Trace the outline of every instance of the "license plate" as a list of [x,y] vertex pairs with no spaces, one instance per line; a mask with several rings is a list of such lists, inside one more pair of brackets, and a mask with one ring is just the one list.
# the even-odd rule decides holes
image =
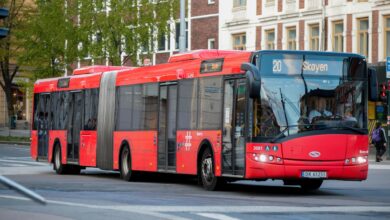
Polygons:
[[302,171],[301,176],[303,178],[327,178],[327,172],[323,171]]

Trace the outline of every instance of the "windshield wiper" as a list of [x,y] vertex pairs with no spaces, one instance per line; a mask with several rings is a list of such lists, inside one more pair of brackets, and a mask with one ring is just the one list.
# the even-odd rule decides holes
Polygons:
[[285,127],[287,128],[283,129],[283,131],[282,131],[271,140],[270,143],[274,143],[278,140],[284,137],[284,132],[289,129],[289,127]]
[[284,133],[292,127],[305,126],[311,126],[311,124],[301,124],[299,125],[294,125],[286,126],[286,128],[284,129],[270,141],[270,143],[274,143],[278,140],[285,137]]
[[334,129],[340,129],[353,131],[360,134],[367,134],[367,131],[364,129],[360,129],[352,127],[346,126],[342,126],[326,127],[327,126],[320,128],[315,129],[318,130]]

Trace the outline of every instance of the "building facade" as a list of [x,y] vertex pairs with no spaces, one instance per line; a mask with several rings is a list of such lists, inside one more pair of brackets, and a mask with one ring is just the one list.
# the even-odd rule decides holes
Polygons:
[[[187,0],[186,5],[186,22],[187,28],[186,30],[187,50],[208,49],[217,49],[219,44],[219,0]],[[170,33],[164,36],[158,36],[157,49],[153,55],[152,60],[154,64],[164,63],[168,61],[169,57],[179,51],[179,37],[180,33],[179,26],[180,28],[179,19],[175,19],[170,26]]]
[[390,54],[390,1],[380,0],[230,0],[220,5],[219,12],[220,49],[244,49],[249,50],[272,49],[297,50],[315,50],[349,52],[357,53],[365,55],[369,63],[375,65],[384,61]]

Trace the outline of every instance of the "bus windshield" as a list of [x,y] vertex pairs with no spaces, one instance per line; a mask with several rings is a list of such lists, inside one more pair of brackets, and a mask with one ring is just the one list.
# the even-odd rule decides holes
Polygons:
[[366,107],[367,103],[366,90],[366,64],[364,59],[360,58],[340,57],[321,55],[310,55],[280,54],[263,54],[260,59],[261,87],[260,98],[253,100],[253,137],[263,137],[268,138],[283,137],[308,131],[328,129],[346,129],[363,132],[367,127],[366,121],[367,117]]

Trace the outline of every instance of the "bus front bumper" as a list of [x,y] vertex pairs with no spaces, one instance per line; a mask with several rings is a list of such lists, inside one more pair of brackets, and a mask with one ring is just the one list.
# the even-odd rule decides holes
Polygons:
[[284,160],[282,164],[263,163],[247,158],[246,179],[299,179],[304,178],[302,173],[306,171],[313,172],[319,172],[326,173],[326,178],[322,179],[345,180],[350,180],[359,181],[367,179],[368,167],[368,163],[361,164],[355,165],[344,165],[344,161],[334,161],[328,162],[320,161],[322,162],[294,161]]

